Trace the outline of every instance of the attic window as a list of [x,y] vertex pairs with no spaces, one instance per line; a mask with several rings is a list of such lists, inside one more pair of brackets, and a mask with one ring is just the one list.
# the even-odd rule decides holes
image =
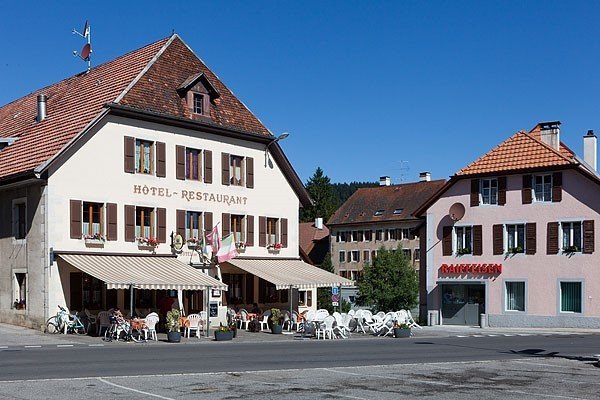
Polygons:
[[404,208],[398,208],[394,210],[393,213],[394,215],[398,215],[402,213],[403,209]]
[[0,150],[2,150],[12,144],[18,139],[16,138],[6,137],[8,138],[0,138]]
[[203,115],[205,109],[204,105],[205,97],[203,94],[197,93],[193,93],[193,112],[196,114]]
[[376,210],[374,214],[374,216],[379,216],[383,215],[383,214],[385,210],[381,209],[380,210]]

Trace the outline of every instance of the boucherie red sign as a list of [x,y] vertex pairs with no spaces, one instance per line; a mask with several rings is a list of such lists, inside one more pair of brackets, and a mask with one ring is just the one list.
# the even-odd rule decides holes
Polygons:
[[440,268],[440,272],[444,274],[475,274],[496,275],[502,273],[502,264],[484,264],[467,263],[465,264],[442,264]]

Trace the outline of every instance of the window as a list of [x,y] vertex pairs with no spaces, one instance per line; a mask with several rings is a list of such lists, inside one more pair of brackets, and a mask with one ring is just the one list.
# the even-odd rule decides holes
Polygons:
[[298,293],[299,299],[298,297],[299,306],[310,307],[312,307],[312,290],[299,290]]
[[230,184],[237,186],[244,186],[244,169],[243,164],[244,158],[240,156],[230,155]]
[[393,213],[394,215],[398,215],[402,213],[403,209],[404,208],[398,208],[394,210]]
[[373,233],[371,230],[368,230],[364,231],[364,241],[372,241]]
[[204,95],[197,93],[193,93],[193,110],[195,114],[204,114]]
[[533,175],[533,181],[534,197],[535,201],[544,202],[552,202],[552,175],[549,174],[545,175]]
[[525,282],[505,282],[506,290],[505,297],[506,301],[505,307],[506,311],[525,311]]
[[509,253],[524,253],[525,249],[525,228],[524,224],[514,224],[510,225],[506,225],[507,241],[507,246],[506,251]]
[[13,300],[14,298],[13,308],[22,310],[26,308],[27,283],[27,273],[14,273],[13,290]]
[[383,214],[385,210],[381,209],[380,210],[376,210],[374,213],[374,216],[379,216],[383,215]]
[[375,240],[378,241],[383,241],[383,230],[379,229],[380,230],[376,230],[376,236]]
[[563,252],[580,252],[582,248],[582,222],[561,222],[562,232],[562,248]]
[[481,204],[494,205],[498,204],[498,182],[497,178],[491,178],[489,179],[482,179],[481,182],[480,192],[481,194]]
[[582,313],[582,293],[581,282],[560,282],[560,300],[560,312]]
[[352,231],[351,234],[351,239],[352,237],[351,241],[353,242],[357,242],[358,240],[358,231]]
[[466,227],[455,227],[456,247],[455,252],[460,255],[465,254],[472,254],[472,227],[468,226]]
[[339,240],[337,241],[342,242],[347,242],[348,240],[347,236],[347,232],[345,231],[340,231],[342,232],[338,232],[338,236]]
[[366,263],[370,262],[370,250],[363,250],[363,261]]
[[340,263],[344,263],[346,259],[345,255],[345,251],[339,251],[339,261]]
[[136,237],[152,238],[156,238],[155,229],[155,222],[154,211],[152,208],[142,207],[136,207],[135,211],[136,215],[135,218],[136,222],[135,229],[135,233]]
[[136,138],[135,145],[135,172],[140,173],[149,174],[153,173],[153,142],[137,139]]
[[13,235],[17,240],[26,238],[27,232],[26,204],[25,199],[21,199],[13,202]]
[[411,250],[409,249],[402,249],[403,255],[404,256],[406,260],[411,261]]
[[235,242],[245,242],[245,236],[244,231],[245,219],[243,215],[234,215],[232,214],[230,218],[231,224],[231,232],[234,236]]
[[201,240],[203,239],[204,232],[203,231],[202,216],[202,212],[187,211],[185,217],[185,241],[194,238]]
[[201,170],[202,166],[202,154],[201,150],[189,148],[186,148],[185,178],[191,180],[201,180],[202,176]]
[[420,261],[420,249],[418,248],[414,250],[414,261]]
[[359,262],[360,260],[360,251],[358,250],[354,250],[352,251],[351,252],[351,262]]
[[84,237],[97,237],[98,235],[103,236],[105,235],[104,228],[103,219],[104,213],[104,205],[100,203],[84,202],[82,204],[83,211],[82,220],[82,233]]
[[372,250],[371,253],[371,260],[375,260],[375,259],[377,256],[377,250]]
[[390,229],[389,232],[389,240],[398,240],[400,239],[401,231],[400,229]]
[[273,218],[267,218],[267,225],[266,229],[267,237],[267,244],[273,244],[280,243],[279,228],[279,219]]
[[404,240],[411,240],[414,238],[412,234],[411,236],[410,228],[402,228],[401,233],[401,238]]

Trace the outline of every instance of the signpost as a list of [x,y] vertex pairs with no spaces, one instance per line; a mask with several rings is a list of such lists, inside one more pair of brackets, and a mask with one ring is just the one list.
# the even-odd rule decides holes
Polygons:
[[332,306],[334,307],[338,307],[340,303],[340,300],[339,287],[331,287],[331,296]]

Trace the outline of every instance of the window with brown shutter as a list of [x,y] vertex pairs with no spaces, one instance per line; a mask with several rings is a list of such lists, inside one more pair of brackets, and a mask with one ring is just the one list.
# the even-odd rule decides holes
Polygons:
[[559,222],[549,222],[547,225],[547,254],[558,254],[559,250]]
[[82,201],[78,200],[70,200],[70,239],[82,239]]
[[231,217],[229,213],[222,213],[222,231],[223,229],[222,237],[224,238],[228,235],[230,234],[231,228]]
[[259,216],[259,247],[266,247],[267,245],[267,218],[263,216]]
[[479,204],[479,188],[480,182],[479,184],[479,179],[472,179],[471,182],[470,204],[471,207],[478,206]]
[[176,179],[183,180],[185,180],[185,148],[186,147],[177,145],[176,148]]
[[498,177],[498,205],[505,205],[506,203],[507,178],[504,176],[500,176],[502,177]]
[[209,184],[213,182],[212,177],[213,172],[212,171],[212,151],[208,150],[204,150],[204,182]]
[[473,231],[473,255],[480,256],[482,255],[482,225],[475,225],[472,227]]
[[117,212],[117,204],[113,203],[107,203],[106,207],[107,211],[106,215],[107,221],[107,240],[114,241],[118,240],[118,235]]
[[125,242],[135,242],[135,206],[131,205],[124,205],[125,223]]
[[159,242],[160,243],[166,243],[166,209],[164,208],[157,208],[157,229],[158,227],[157,238]]
[[587,254],[592,254],[595,249],[594,242],[595,238],[594,227],[594,220],[584,220],[583,223],[583,244],[582,253]]
[[127,173],[135,173],[135,138],[126,136],[124,138],[124,171]]
[[254,246],[254,216],[250,215],[246,216],[246,226],[247,230],[246,239],[246,246]]
[[288,247],[288,220],[282,217],[281,222],[281,242],[283,247],[286,248]]
[[443,256],[451,256],[452,254],[452,237],[453,227],[451,226],[444,226],[443,228],[442,249]]
[[176,210],[176,228],[177,234],[178,234],[182,236],[182,238],[185,238],[185,218],[186,214],[185,210]]
[[166,177],[166,148],[165,143],[161,142],[156,142],[156,153],[157,151],[156,157],[157,161],[156,168],[156,177]]
[[526,243],[526,254],[530,255],[534,255],[536,252],[537,243],[536,240],[536,223],[526,223],[525,227]]
[[225,185],[230,185],[230,155],[227,153],[221,153],[222,157],[222,184]]
[[254,188],[254,167],[253,158],[251,157],[245,157],[246,169],[246,187],[249,188]]
[[213,213],[211,212],[205,212],[204,215],[204,231],[205,229],[204,235],[206,236],[207,233],[213,230],[214,227],[213,222]]
[[562,200],[562,172],[556,172],[552,174],[552,202],[561,202]]
[[522,204],[531,204],[532,202],[532,175],[523,175],[522,178]]
[[504,253],[504,249],[503,238],[504,229],[502,224],[496,224],[492,226],[493,244],[493,254],[496,255],[501,255]]

